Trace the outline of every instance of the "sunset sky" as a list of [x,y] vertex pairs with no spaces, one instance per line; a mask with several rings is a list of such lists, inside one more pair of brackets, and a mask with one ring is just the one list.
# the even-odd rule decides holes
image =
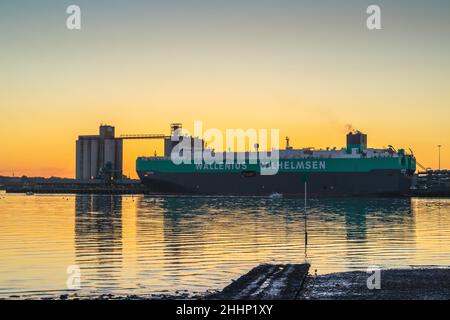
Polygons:
[[[75,140],[79,134],[96,134],[100,123],[115,125],[117,134],[140,133],[169,133],[170,122],[181,122],[190,130],[195,120],[203,120],[205,128],[279,128],[282,140],[288,134],[294,147],[344,147],[347,124],[367,133],[370,147],[396,146],[413,149],[419,162],[428,167],[438,167],[437,144],[443,144],[441,166],[450,169],[450,4],[447,0],[347,0],[221,0],[100,1],[96,0],[47,1],[1,0],[0,9],[0,175],[75,176]],[[135,176],[134,162],[137,155],[162,154],[162,141],[124,141],[124,174]],[[80,5],[82,12],[82,30],[73,32],[66,28],[66,7],[72,4]],[[380,5],[382,12],[382,30],[369,31],[366,27],[366,7],[372,4]]]

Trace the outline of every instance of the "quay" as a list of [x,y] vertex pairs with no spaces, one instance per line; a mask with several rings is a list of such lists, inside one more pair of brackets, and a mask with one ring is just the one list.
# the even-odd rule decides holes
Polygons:
[[73,180],[74,181],[60,182],[48,182],[28,183],[24,183],[6,186],[4,189],[7,193],[22,193],[45,194],[114,194],[118,195],[125,194],[142,194],[146,193],[146,188],[141,184],[139,180],[128,180],[120,182],[106,183],[102,181],[80,182]]
[[[139,182],[134,182],[132,183],[115,183],[111,184],[97,183],[75,183],[53,184],[35,184],[29,185],[25,184],[8,186],[1,186],[0,189],[8,193],[19,193],[50,194],[113,194],[117,195],[138,194],[149,194],[157,196],[175,195],[171,193],[165,193],[155,192]],[[407,194],[397,196],[399,197],[420,197],[429,198],[450,197],[450,188],[444,188],[440,189],[424,189],[412,190]],[[293,196],[284,196],[288,198]],[[356,196],[361,197],[365,196]]]
[[[0,177],[0,190],[4,190],[7,193],[63,194],[144,194],[165,195],[165,193],[157,193],[147,187],[137,179],[100,179],[84,180],[63,178],[13,177]],[[400,195],[403,197],[450,197],[450,170],[429,170],[424,172],[420,172],[412,179],[412,187],[407,194]]]
[[411,196],[428,197],[450,197],[450,170],[431,170],[429,169],[424,171],[420,171],[414,176],[413,181],[413,186],[411,189]]

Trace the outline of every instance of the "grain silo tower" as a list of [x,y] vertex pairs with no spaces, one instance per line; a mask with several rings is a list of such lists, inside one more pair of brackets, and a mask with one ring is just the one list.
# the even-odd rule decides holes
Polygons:
[[82,180],[105,179],[122,179],[123,164],[122,160],[123,154],[123,140],[115,137],[115,129],[113,126],[105,125],[101,125],[99,129],[99,135],[85,135],[79,136],[76,142],[76,180]]

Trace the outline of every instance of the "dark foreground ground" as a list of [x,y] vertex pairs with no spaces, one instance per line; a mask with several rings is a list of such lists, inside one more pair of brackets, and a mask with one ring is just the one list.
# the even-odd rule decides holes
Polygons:
[[301,299],[312,299],[316,300],[326,299],[339,300],[337,299],[356,300],[429,300],[446,300],[450,299],[450,268],[415,268],[413,269],[402,269],[382,270],[380,274],[380,289],[368,289],[367,284],[367,280],[370,274],[363,272],[347,272],[316,276],[308,276],[306,280],[301,293],[298,298]]
[[403,269],[394,269],[380,270],[380,288],[369,289],[367,285],[368,279],[372,274],[360,271],[336,273],[316,276],[308,272],[309,264],[272,265],[264,264],[256,267],[230,284],[221,291],[200,293],[191,293],[184,291],[179,291],[174,295],[157,295],[153,294],[143,295],[128,295],[118,296],[110,294],[84,296],[80,296],[75,293],[56,295],[25,296],[15,295],[3,298],[10,299],[47,299],[52,300],[56,299],[83,300],[91,299],[96,300],[163,300],[167,299],[206,300],[224,299],[229,300],[321,300],[450,300],[450,268],[440,268],[426,267]]

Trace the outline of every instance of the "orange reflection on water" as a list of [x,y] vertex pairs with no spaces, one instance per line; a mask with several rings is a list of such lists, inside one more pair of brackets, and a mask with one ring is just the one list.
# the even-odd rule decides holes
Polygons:
[[403,267],[413,265],[450,265],[450,199],[332,199],[310,200],[308,210],[308,247],[304,247],[304,209],[302,199],[175,197],[60,195],[40,195],[32,196],[1,194],[0,207],[0,295],[51,295],[65,291],[67,278],[66,268],[70,265],[80,265],[82,287],[78,295],[109,293],[121,295],[130,294],[175,293],[178,289],[193,292],[203,292],[209,289],[219,289],[258,264],[266,262],[299,263],[308,260],[319,273],[325,273],[352,270],[364,270],[370,265],[389,267]]

